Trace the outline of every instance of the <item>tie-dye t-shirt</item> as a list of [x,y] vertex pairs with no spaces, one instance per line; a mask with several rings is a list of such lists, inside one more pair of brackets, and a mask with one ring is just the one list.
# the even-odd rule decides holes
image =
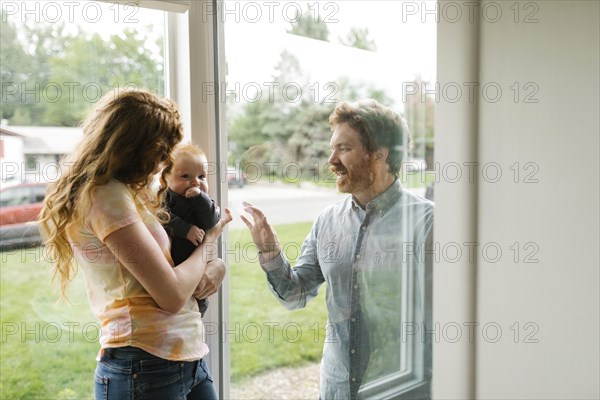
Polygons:
[[[196,300],[191,298],[179,312],[175,314],[162,310],[126,267],[122,265],[104,243],[107,236],[121,228],[140,221],[144,223],[171,264],[169,239],[162,225],[125,184],[115,181],[93,189],[89,210],[83,210],[86,217],[82,226],[70,228],[68,232],[77,262],[84,274],[89,302],[93,312],[100,321],[100,355],[105,348],[129,346],[135,346],[164,359],[184,361],[197,360],[208,354],[208,347],[203,341],[203,327]],[[136,248],[133,242],[118,249],[122,256],[135,262]]]

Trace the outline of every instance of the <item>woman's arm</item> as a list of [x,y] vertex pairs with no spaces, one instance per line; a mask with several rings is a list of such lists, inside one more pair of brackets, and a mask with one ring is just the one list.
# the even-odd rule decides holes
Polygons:
[[225,276],[226,270],[226,266],[222,259],[216,259],[207,263],[205,272],[193,295],[196,299],[203,299],[217,292]]
[[[149,293],[161,309],[173,313],[177,313],[192,296],[204,273],[207,263],[217,257],[217,241],[225,225],[232,220],[230,212],[226,208],[224,216],[215,227],[208,232],[202,245],[198,246],[187,260],[174,268],[170,264],[165,257],[161,249],[143,223],[139,222],[126,226],[108,235],[105,239],[105,243],[117,258],[132,274]],[[127,254],[118,249],[128,249]],[[135,251],[131,251],[132,247]]]

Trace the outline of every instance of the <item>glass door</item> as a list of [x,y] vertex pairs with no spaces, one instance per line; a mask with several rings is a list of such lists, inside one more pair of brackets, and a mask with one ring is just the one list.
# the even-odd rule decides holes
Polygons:
[[[415,194],[432,199],[433,135],[435,100],[432,90],[436,65],[436,38],[435,15],[423,19],[409,6],[415,3],[380,1],[259,2],[225,1],[220,4],[220,20],[224,23],[226,78],[220,89],[227,107],[228,167],[236,177],[229,181],[229,207],[239,214],[243,213],[242,201],[247,201],[262,209],[279,235],[285,256],[293,263],[300,253],[302,244],[319,212],[345,196],[337,192],[327,161],[330,154],[328,116],[340,101],[373,98],[403,114],[408,121],[412,136],[412,147],[406,149],[405,164],[401,178],[403,186]],[[302,310],[287,311],[270,292],[264,273],[258,263],[258,254],[246,227],[237,217],[229,230],[229,321],[222,332],[230,347],[231,398],[242,399],[278,398],[317,398],[319,391],[319,365],[324,343],[328,341],[325,284],[317,296]],[[414,271],[403,269],[397,283],[403,302],[387,334],[395,340],[384,350],[389,353],[372,364],[368,380],[361,392],[364,397],[380,395],[385,390],[392,398],[429,373],[431,367],[424,362],[431,350],[415,335],[408,334],[408,321],[413,321],[431,290]],[[398,225],[399,236],[411,227]],[[426,7],[435,8],[435,2],[428,2]]]

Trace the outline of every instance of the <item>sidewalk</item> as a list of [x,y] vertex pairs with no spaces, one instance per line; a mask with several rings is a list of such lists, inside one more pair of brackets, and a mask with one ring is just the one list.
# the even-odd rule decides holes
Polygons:
[[255,400],[260,399],[271,400],[278,399],[301,400],[307,399],[314,400],[319,399],[319,362],[296,368],[280,368],[266,372],[252,378],[231,384],[230,399],[235,400]]

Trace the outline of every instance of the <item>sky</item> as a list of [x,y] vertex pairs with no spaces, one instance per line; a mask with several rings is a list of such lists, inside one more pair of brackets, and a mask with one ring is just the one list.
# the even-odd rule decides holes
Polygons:
[[[327,99],[336,95],[335,82],[342,76],[383,89],[393,98],[397,107],[402,108],[403,84],[419,74],[424,80],[433,82],[436,78],[436,25],[433,16],[422,12],[435,8],[435,2],[425,2],[352,0],[332,1],[243,1],[224,2],[225,44],[228,75],[227,80],[241,100],[254,98],[249,89],[259,86],[265,96],[271,88],[263,84],[273,81],[272,76],[281,52],[287,50],[299,59],[301,67],[310,80],[313,93],[320,99]],[[86,1],[13,1],[1,0],[0,4],[13,20],[37,20],[43,22],[65,21],[73,31],[77,23],[84,29],[106,36],[128,28],[151,23],[157,27],[163,24],[163,14],[157,10]],[[296,16],[296,12],[309,13],[312,18],[321,17],[329,29],[330,43],[300,37],[286,33]],[[339,45],[339,38],[344,37],[352,27],[366,28],[378,47],[375,53]],[[212,11],[207,8],[202,12],[208,19]],[[157,29],[156,35],[163,33]],[[292,99],[294,90],[289,93]]]
[[[302,7],[302,12],[306,12],[306,4],[311,5],[311,18],[318,11],[330,31],[330,43],[303,38],[286,33],[294,14],[294,7],[287,5],[287,17],[285,2],[279,7],[262,7],[262,18],[256,23],[258,13],[248,5],[244,11],[243,3],[236,9],[233,4],[227,10],[232,13],[225,14],[225,44],[228,64],[229,80],[241,82],[242,90],[245,83],[269,81],[280,54],[285,48],[299,59],[302,69],[309,73],[312,82],[316,83],[324,95],[333,92],[324,86],[343,75],[355,80],[373,84],[391,94],[398,104],[402,101],[402,83],[413,79],[416,75],[433,82],[436,78],[436,25],[433,17],[424,19],[417,15],[407,17],[406,5],[396,1],[347,1],[296,3]],[[345,37],[351,27],[368,28],[370,37],[377,45],[377,52],[368,52],[339,45],[338,37]]]

